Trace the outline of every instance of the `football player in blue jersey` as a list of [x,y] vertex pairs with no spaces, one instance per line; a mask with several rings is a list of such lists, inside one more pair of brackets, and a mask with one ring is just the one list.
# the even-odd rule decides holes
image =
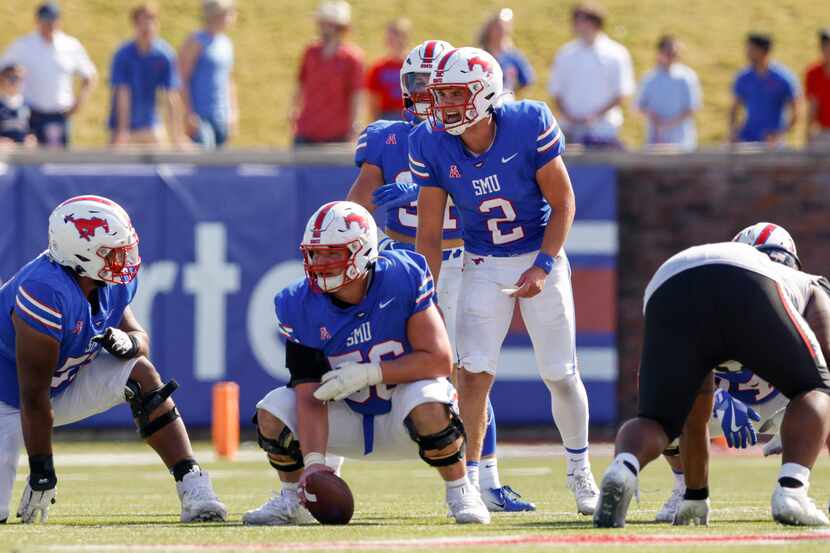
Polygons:
[[[736,361],[727,361],[714,368],[715,395],[711,418],[708,425],[710,436],[724,436],[729,447],[741,449],[757,444],[758,434],[769,434],[774,436],[762,447],[764,456],[781,453],[781,441],[778,433],[785,409],[789,401],[781,392],[765,380]],[[752,245],[769,256],[775,261],[800,271],[801,265],[794,240],[786,229],[773,223],[761,222],[745,228],[734,237],[733,241]],[[684,498],[686,490],[684,468],[679,449],[679,440],[675,440],[664,453],[675,477],[675,484],[671,495],[658,512],[656,518],[657,522],[675,522],[675,516]],[[807,284],[814,283],[830,293],[830,283],[821,276],[811,275],[800,280],[803,289]],[[687,512],[677,519],[678,524],[687,524],[690,520]],[[804,308],[803,302],[796,297],[793,302],[797,307]]]
[[533,345],[540,374],[552,397],[552,413],[566,449],[568,487],[574,492],[578,513],[593,514],[598,496],[588,457],[588,404],[586,392],[576,365],[574,309],[569,264],[563,248],[574,217],[574,196],[567,170],[561,158],[565,139],[546,104],[532,101],[506,102],[501,67],[489,53],[476,48],[459,48],[445,53],[433,69],[428,87],[431,103],[428,121],[415,128],[409,137],[410,171],[420,188],[417,250],[424,254],[438,282],[441,269],[441,221],[449,197],[461,213],[465,251],[457,331],[460,370],[458,381],[462,417],[467,425],[470,458],[476,461],[481,450],[487,398],[495,376],[501,347],[518,302]]
[[[406,121],[392,121],[380,120],[370,124],[358,138],[355,150],[355,162],[360,172],[346,199],[360,204],[372,212],[379,209],[386,209],[386,234],[379,230],[380,251],[389,248],[414,250],[417,225],[417,186],[412,181],[408,159],[408,135],[417,123],[426,118],[429,105],[429,95],[426,89],[431,71],[439,58],[453,47],[444,41],[428,40],[412,49],[401,67],[400,80]],[[480,489],[485,503],[490,511],[534,511],[536,505],[522,499],[520,495],[500,482],[496,452],[496,419],[488,398],[487,424],[480,461],[467,461],[468,478]],[[461,281],[463,246],[459,216],[452,202],[448,200],[443,220],[441,278],[438,288],[438,301],[447,327],[452,351],[456,351],[455,344],[456,317]]]
[[164,384],[149,358],[149,337],[128,307],[136,292],[139,266],[138,237],[127,213],[116,203],[100,196],[80,196],[69,199],[54,209],[49,219],[49,248],[22,268],[0,290],[0,518],[5,523],[21,445],[25,443],[29,464],[29,475],[17,513],[24,523],[47,522],[49,506],[55,502],[57,479],[52,453],[52,427],[74,423],[127,401],[131,407],[139,434],[156,451],[174,477],[182,506],[181,521],[224,521],[226,510],[213,491],[209,477],[195,461],[186,429],[170,396],[177,386],[174,380]]
[[286,366],[291,376],[289,384],[271,391],[257,405],[258,441],[281,479],[281,492],[243,516],[243,523],[251,525],[284,525],[310,521],[310,513],[302,506],[304,482],[312,473],[334,470],[326,464],[326,454],[364,460],[413,458],[417,451],[426,463],[436,468],[445,482],[447,504],[457,523],[489,523],[490,515],[476,487],[467,480],[464,461],[464,429],[455,407],[456,391],[448,381],[452,360],[446,329],[434,301],[434,284],[424,257],[412,251],[388,250],[378,254],[377,228],[371,214],[357,203],[342,201],[324,204],[308,221],[301,247],[305,261],[306,277],[279,292],[274,300],[279,329],[286,340]]

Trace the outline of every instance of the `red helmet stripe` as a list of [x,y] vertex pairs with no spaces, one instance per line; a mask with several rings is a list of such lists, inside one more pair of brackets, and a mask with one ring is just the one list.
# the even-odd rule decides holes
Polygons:
[[761,232],[756,239],[753,245],[757,246],[765,244],[767,240],[775,229],[778,228],[777,225],[772,224],[768,224]]
[[77,197],[71,198],[62,203],[59,207],[61,207],[73,203],[83,201],[89,201],[101,203],[110,206],[116,205],[111,201],[105,198],[100,197],[96,196],[79,196]]
[[448,51],[441,59],[437,68],[437,70],[444,70],[450,58],[459,49],[455,48]]
[[425,46],[424,54],[423,57],[423,61],[427,62],[431,62],[434,56],[434,52],[437,41],[428,41]]
[[319,210],[317,218],[315,220],[313,227],[313,238],[319,238],[322,230],[321,227],[326,216],[333,206],[339,202],[337,201],[333,201],[326,204]]

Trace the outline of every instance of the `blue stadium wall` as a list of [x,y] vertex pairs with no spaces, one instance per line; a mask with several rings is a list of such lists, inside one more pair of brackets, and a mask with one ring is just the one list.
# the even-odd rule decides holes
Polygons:
[[[67,197],[91,193],[112,197],[128,210],[140,235],[143,262],[134,310],[151,335],[154,362],[164,376],[176,378],[181,386],[175,398],[190,425],[210,425],[212,383],[232,379],[240,384],[243,423],[263,394],[286,381],[283,346],[279,339],[273,312],[273,295],[285,284],[303,275],[298,246],[307,217],[323,202],[344,197],[357,171],[345,166],[242,165],[213,167],[179,164],[71,164],[0,166],[0,252],[0,278],[7,281],[20,266],[47,247],[47,217],[52,208]],[[612,425],[616,422],[618,368],[616,342],[617,306],[617,174],[612,167],[579,165],[571,169],[577,201],[576,222],[566,247],[572,264],[577,316],[577,345],[581,371],[589,392],[592,425]],[[505,344],[492,397],[500,423],[523,425],[543,424],[551,421],[549,394],[538,377],[530,341],[517,311]],[[82,426],[116,427],[132,425],[128,408],[120,406],[77,425]]]

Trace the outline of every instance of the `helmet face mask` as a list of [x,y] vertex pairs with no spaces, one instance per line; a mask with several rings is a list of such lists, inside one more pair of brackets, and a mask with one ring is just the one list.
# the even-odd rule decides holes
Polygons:
[[459,85],[455,84],[433,85],[429,86],[431,104],[429,115],[429,121],[433,128],[455,135],[461,134],[472,125],[481,119],[476,108],[476,98],[485,87],[479,80],[468,84]]
[[359,279],[368,273],[371,264],[377,256],[377,229],[373,217],[360,205],[345,201],[338,201],[325,204],[314,213],[308,221],[300,248],[304,259],[304,268],[309,285],[317,292],[332,293]]
[[140,266],[141,261],[138,250],[138,238],[136,234],[135,242],[126,246],[111,248],[102,247],[95,253],[104,260],[104,267],[98,272],[98,278],[105,282],[120,284],[126,284],[133,280],[137,274]]
[[428,117],[432,101],[431,94],[427,91],[426,87],[429,81],[429,72],[410,72],[402,74],[402,88],[408,91],[407,97],[405,99],[405,108],[413,115],[420,119],[424,119]]

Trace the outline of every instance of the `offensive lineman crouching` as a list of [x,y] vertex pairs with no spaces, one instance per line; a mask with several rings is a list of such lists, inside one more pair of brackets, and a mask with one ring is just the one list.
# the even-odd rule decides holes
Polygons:
[[224,521],[226,510],[213,491],[209,478],[194,460],[187,432],[170,395],[177,387],[173,380],[164,385],[149,358],[149,336],[136,320],[129,306],[135,294],[139,267],[138,236],[127,213],[116,203],[99,196],[78,196],[61,203],[49,217],[49,249],[27,264],[0,289],[0,474],[0,521],[5,522],[22,439],[28,452],[30,472],[17,513],[24,523],[47,522],[49,506],[55,502],[57,479],[52,456],[52,427],[73,423],[104,411],[126,400],[130,404],[140,436],[157,452],[174,476],[182,506],[181,521]]
[[448,337],[434,299],[434,285],[424,258],[417,253],[399,250],[377,253],[377,230],[372,216],[358,204],[343,201],[324,204],[308,221],[301,247],[305,260],[306,277],[283,290],[274,298],[280,331],[286,339],[286,365],[292,376],[288,386],[273,390],[256,405],[259,441],[281,481],[281,493],[242,517],[246,525],[279,525],[311,522],[310,513],[300,505],[304,482],[311,473],[334,470],[325,463],[327,453],[360,459],[411,459],[417,451],[427,464],[436,467],[446,485],[446,498],[452,515],[458,523],[489,523],[490,516],[476,488],[468,481],[463,460],[464,430],[455,410],[455,391],[448,381],[452,361]]

